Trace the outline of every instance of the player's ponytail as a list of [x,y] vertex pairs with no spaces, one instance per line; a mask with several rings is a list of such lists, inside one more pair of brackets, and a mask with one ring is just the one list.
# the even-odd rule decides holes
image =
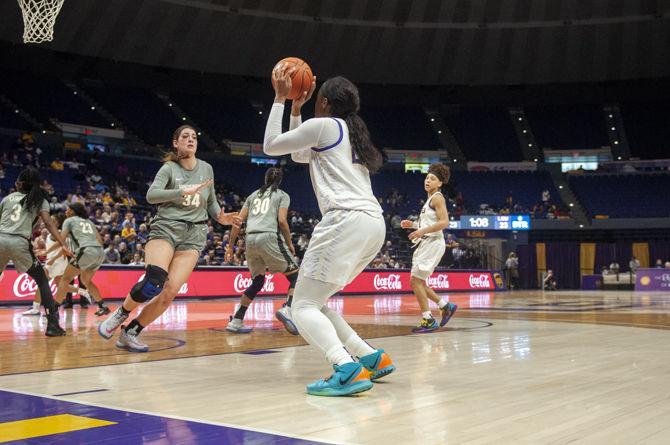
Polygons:
[[327,80],[321,87],[320,94],[327,99],[333,117],[344,119],[348,126],[350,143],[358,161],[366,167],[370,173],[374,173],[380,169],[383,163],[383,152],[372,143],[368,129],[364,121],[358,114],[360,107],[360,100],[357,87],[346,78],[339,76]]
[[43,202],[48,196],[47,192],[41,188],[41,184],[42,180],[39,171],[33,168],[28,168],[20,172],[16,182],[17,189],[21,192],[27,194],[20,201],[21,205],[28,210],[33,210],[38,211],[41,209]]
[[265,178],[265,182],[263,186],[258,190],[261,195],[265,193],[269,187],[272,192],[277,190],[283,179],[283,172],[281,168],[277,168],[271,167],[266,171]]
[[79,202],[75,202],[70,204],[69,203],[69,208],[72,210],[75,215],[83,219],[89,219],[88,211],[87,211],[85,205]]

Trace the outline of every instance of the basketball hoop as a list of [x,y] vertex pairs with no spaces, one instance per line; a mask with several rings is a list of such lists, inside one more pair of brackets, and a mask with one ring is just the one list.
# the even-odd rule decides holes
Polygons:
[[56,18],[65,0],[17,0],[22,11],[24,27],[23,39],[24,43],[40,43],[53,40],[53,31]]

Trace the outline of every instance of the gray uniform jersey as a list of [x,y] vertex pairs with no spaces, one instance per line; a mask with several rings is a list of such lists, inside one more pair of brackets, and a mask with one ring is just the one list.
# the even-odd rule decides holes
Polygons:
[[68,218],[67,218],[63,224],[63,231],[67,229],[69,232],[69,236],[72,240],[73,250],[78,250],[85,247],[101,247],[101,246],[97,238],[97,229],[91,221],[77,216],[73,216]]
[[247,226],[246,233],[278,232],[278,213],[280,208],[288,208],[290,204],[290,196],[280,188],[273,192],[269,189],[262,193],[258,189],[249,196],[244,203],[244,207],[248,209]]
[[4,233],[18,235],[27,239],[31,239],[33,225],[41,210],[49,212],[50,208],[48,202],[44,200],[40,209],[32,209],[29,211],[19,203],[26,195],[20,192],[15,192],[5,197],[0,204],[0,233]]
[[181,189],[187,186],[198,184],[213,178],[213,168],[205,161],[198,159],[196,166],[193,170],[184,169],[176,162],[166,162],[159,170],[145,197],[149,203],[158,205],[157,218],[163,219],[196,222],[206,221],[209,215],[216,219],[221,209],[217,201],[213,184],[200,190],[197,194],[181,196]]

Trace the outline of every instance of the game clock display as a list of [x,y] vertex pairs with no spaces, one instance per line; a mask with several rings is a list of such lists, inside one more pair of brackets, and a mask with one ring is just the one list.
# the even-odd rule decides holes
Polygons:
[[460,219],[460,229],[467,230],[467,229],[488,230],[501,230],[526,231],[530,230],[530,215],[463,215]]

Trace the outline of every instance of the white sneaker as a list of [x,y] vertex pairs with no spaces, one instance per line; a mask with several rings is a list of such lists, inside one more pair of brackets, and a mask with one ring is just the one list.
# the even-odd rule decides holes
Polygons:
[[113,335],[115,330],[128,318],[129,314],[123,313],[121,305],[112,314],[98,325],[98,331],[99,335],[106,339],[110,339]]
[[299,333],[297,328],[291,318],[290,309],[288,306],[284,306],[278,310],[275,315],[278,320],[283,324],[286,330],[290,333],[294,335],[298,335]]
[[243,321],[239,319],[233,318],[231,317],[229,322],[226,328],[227,331],[237,333],[250,333],[253,329],[249,327],[244,326]]
[[146,352],[149,350],[149,346],[139,341],[138,336],[133,334],[129,334],[126,330],[122,330],[120,334],[119,338],[116,343],[117,348],[125,349],[131,352]]
[[26,311],[22,312],[22,315],[27,316],[38,316],[41,314],[40,309],[40,304],[38,303],[33,302],[32,307],[32,308]]
[[90,294],[87,290],[82,288],[78,288],[77,293],[81,296],[83,297],[87,300],[89,304],[93,304],[93,302],[92,298]]

